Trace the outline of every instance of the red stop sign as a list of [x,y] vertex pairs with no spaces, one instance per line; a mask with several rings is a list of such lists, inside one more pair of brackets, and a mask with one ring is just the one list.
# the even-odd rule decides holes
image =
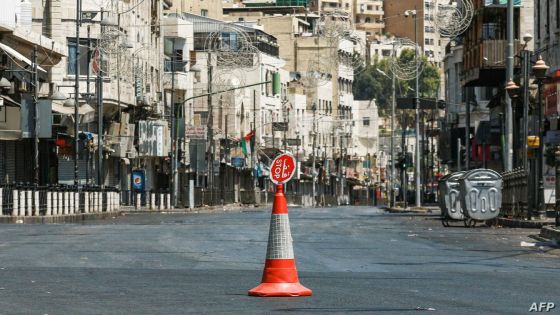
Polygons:
[[295,161],[293,156],[289,154],[282,154],[273,160],[270,171],[270,179],[276,184],[283,184],[290,180],[294,174],[296,169]]

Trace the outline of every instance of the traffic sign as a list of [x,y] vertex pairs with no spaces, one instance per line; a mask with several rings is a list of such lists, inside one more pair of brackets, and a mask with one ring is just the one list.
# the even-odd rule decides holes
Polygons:
[[282,154],[273,160],[270,170],[270,180],[276,184],[283,184],[287,182],[292,178],[294,174],[296,169],[296,165],[295,160],[293,156],[289,154]]

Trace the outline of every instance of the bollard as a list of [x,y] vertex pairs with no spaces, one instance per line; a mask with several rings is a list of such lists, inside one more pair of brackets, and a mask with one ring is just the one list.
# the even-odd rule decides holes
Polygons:
[[194,200],[195,196],[194,191],[194,180],[190,179],[192,180],[189,180],[189,208],[192,209],[194,208]]
[[163,210],[164,208],[164,194],[162,193],[160,193],[159,208],[159,210]]
[[113,212],[114,208],[115,198],[115,193],[111,191],[107,193],[109,197],[109,211]]
[[99,212],[103,212],[104,208],[103,207],[103,193],[104,192],[100,191],[97,196],[98,196],[98,208]]
[[35,204],[34,211],[34,216],[39,216],[40,214],[40,195],[38,190],[34,191],[34,206]]
[[75,212],[75,199],[74,197],[75,193],[74,191],[70,191],[69,194],[69,203],[70,205],[69,210],[69,214],[74,214]]
[[136,195],[136,203],[135,201],[136,210],[139,210],[141,206],[141,195],[142,194],[138,193]]
[[25,203],[26,199],[26,195],[24,190],[21,190],[20,192],[19,205],[19,211],[18,216],[24,216],[25,214],[26,208]]
[[32,216],[33,206],[32,190],[27,190],[26,193],[26,214],[24,215],[28,216]]
[[155,210],[156,208],[156,194],[152,193],[151,192],[150,204],[151,202],[150,206],[151,210]]
[[58,194],[58,215],[62,215],[63,214],[64,204],[64,199],[63,197],[64,195],[62,191],[59,191]]
[[80,213],[79,200],[79,193],[78,191],[74,191],[73,194],[73,198],[74,198],[73,202],[74,206],[74,214],[78,214]]
[[52,214],[52,192],[48,191],[46,191],[46,207],[45,216],[51,216]]
[[93,194],[93,200],[94,208],[93,212],[97,213],[98,211],[99,213],[99,192],[97,191],[96,190]]
[[70,212],[70,200],[69,193],[68,191],[64,191],[63,195],[64,201],[64,210],[63,214],[66,215],[68,215]]
[[4,215],[3,214],[3,188],[0,187],[0,216]]
[[171,201],[170,194],[166,194],[166,203],[167,209],[172,209],[171,206]]
[[14,189],[12,194],[13,196],[12,217],[13,216],[18,216],[19,214],[19,205],[18,198],[19,194],[18,190],[16,190]]
[[58,193],[55,191],[51,193],[52,197],[52,215],[58,215]]
[[89,213],[89,192],[85,191],[84,194],[84,213]]

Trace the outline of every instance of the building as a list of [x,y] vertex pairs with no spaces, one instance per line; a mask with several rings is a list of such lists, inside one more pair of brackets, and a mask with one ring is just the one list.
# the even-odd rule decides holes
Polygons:
[[215,19],[220,19],[222,15],[222,10],[226,1],[222,0],[205,0],[201,1],[191,0],[172,0],[171,6],[169,7],[168,12],[173,13],[189,13]]
[[[145,172],[145,190],[169,188],[169,164],[166,160],[170,146],[170,134],[165,115],[167,110],[163,102],[163,35],[161,29],[163,10],[169,8],[170,1],[158,1],[135,4],[125,1],[114,1],[109,8],[103,8],[96,2],[84,2],[81,8],[79,37],[76,41],[76,1],[66,0],[54,0],[46,2],[34,1],[32,28],[62,45],[64,53],[61,61],[48,70],[49,94],[60,93],[69,97],[66,101],[53,102],[54,121],[52,139],[57,144],[47,183],[69,184],[74,182],[73,161],[74,150],[72,146],[76,133],[84,134],[84,141],[79,143],[78,180],[80,184],[95,184],[117,187],[126,192],[130,190],[131,176],[132,171]],[[78,75],[80,116],[78,131],[74,130],[72,108],[74,104],[76,75]],[[98,129],[100,118],[93,108],[102,108],[102,129]],[[98,147],[100,137],[102,146]],[[79,59],[76,63],[76,51]],[[156,134],[154,139],[149,135]]]
[[[9,0],[3,3],[4,10],[0,18],[0,31],[2,35],[0,42],[0,74],[1,78],[0,103],[0,184],[12,184],[16,182],[22,182],[42,184],[54,183],[56,176],[56,156],[52,153],[56,148],[54,136],[52,101],[48,99],[52,94],[50,83],[50,77],[54,68],[64,59],[67,53],[62,42],[53,39],[53,32],[42,33],[40,29],[33,27],[32,17],[33,5],[28,1]],[[36,147],[34,121],[35,116],[40,125]],[[36,90],[38,99],[36,104],[32,96]],[[36,75],[33,71],[33,64],[37,65]],[[36,84],[33,79],[35,74],[37,78]],[[42,109],[35,113],[34,108]],[[35,168],[37,161],[39,165]]]

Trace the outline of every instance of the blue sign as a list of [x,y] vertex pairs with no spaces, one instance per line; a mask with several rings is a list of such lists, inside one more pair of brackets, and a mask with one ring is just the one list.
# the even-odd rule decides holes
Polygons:
[[143,170],[135,170],[133,171],[132,172],[132,184],[133,190],[138,191],[144,191],[145,189],[145,171]]
[[237,168],[240,168],[244,166],[245,158],[241,157],[232,157],[231,160],[233,166]]

